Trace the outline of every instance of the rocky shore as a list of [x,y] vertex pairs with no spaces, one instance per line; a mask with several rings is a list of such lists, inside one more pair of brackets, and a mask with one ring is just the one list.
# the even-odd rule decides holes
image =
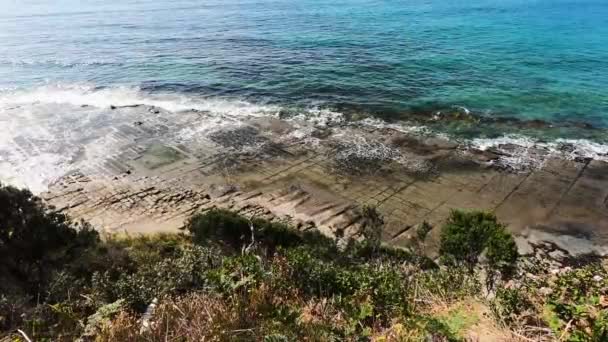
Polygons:
[[[143,112],[149,119],[114,127],[110,138],[120,143],[120,151],[107,157],[104,163],[78,168],[50,186],[42,196],[48,203],[78,219],[86,219],[96,226],[111,231],[144,232],[177,230],[191,213],[216,206],[234,209],[246,215],[288,221],[303,229],[318,229],[330,236],[352,236],[363,222],[360,209],[364,205],[374,206],[383,215],[385,224],[383,239],[387,244],[407,246],[416,227],[424,222],[439,227],[453,208],[492,210],[517,236],[521,254],[530,254],[546,243],[558,258],[608,253],[608,163],[574,155],[565,144],[563,156],[541,147],[507,144],[481,149],[433,135],[386,126],[325,121],[321,124],[272,118],[251,118],[186,141],[167,137],[177,123],[170,124],[162,121],[163,109],[143,106],[130,106],[126,108],[116,107],[112,111]],[[185,124],[197,118],[206,116],[204,112],[190,111],[182,114]],[[430,235],[436,237],[439,229],[433,229]]]

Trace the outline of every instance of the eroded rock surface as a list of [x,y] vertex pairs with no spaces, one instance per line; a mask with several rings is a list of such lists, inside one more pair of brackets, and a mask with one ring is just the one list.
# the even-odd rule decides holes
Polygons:
[[[303,229],[318,229],[331,236],[356,236],[361,224],[359,208],[364,205],[375,206],[385,219],[384,241],[396,245],[408,245],[414,227],[426,222],[438,228],[454,208],[492,210],[515,233],[524,237],[521,250],[533,248],[529,242],[548,241],[573,254],[604,253],[608,243],[608,164],[598,160],[556,157],[542,149],[530,152],[538,162],[519,169],[503,167],[511,159],[520,157],[521,146],[503,146],[498,150],[478,151],[442,138],[416,135],[391,129],[346,125],[335,131],[329,126],[309,128],[314,134],[301,135],[302,126],[297,123],[273,119],[253,118],[250,122],[209,133],[183,143],[178,139],[169,139],[171,129],[165,124],[143,121],[132,127],[125,125],[116,128],[116,139],[120,141],[120,152],[108,157],[104,163],[79,168],[51,186],[43,196],[47,202],[75,217],[88,220],[96,226],[110,231],[123,230],[141,232],[176,230],[193,213],[207,210],[214,206],[234,209],[246,215],[288,221]],[[439,232],[435,228],[431,234],[431,248]],[[535,238],[525,238],[531,231],[536,232]],[[141,107],[115,110],[146,110]],[[205,115],[198,112],[183,115]]]

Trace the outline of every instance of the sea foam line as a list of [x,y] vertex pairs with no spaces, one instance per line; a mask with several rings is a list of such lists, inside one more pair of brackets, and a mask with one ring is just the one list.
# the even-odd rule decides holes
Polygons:
[[75,106],[92,106],[100,108],[107,108],[114,106],[144,105],[161,108],[168,111],[177,112],[190,110],[209,111],[214,113],[240,115],[245,116],[276,115],[282,109],[278,106],[258,104],[253,104],[248,101],[216,99],[200,99],[179,94],[146,94],[137,87],[121,86],[101,88],[86,84],[71,84],[67,85],[57,84],[50,84],[31,89],[8,89],[0,93],[0,108],[5,108],[23,105],[40,104],[65,104]]

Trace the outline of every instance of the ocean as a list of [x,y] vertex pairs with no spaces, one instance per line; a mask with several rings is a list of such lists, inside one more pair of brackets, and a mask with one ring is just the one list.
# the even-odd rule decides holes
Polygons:
[[608,150],[608,2],[604,0],[483,0],[455,1],[435,0],[387,1],[367,0],[331,1],[309,0],[207,0],[124,0],[120,2],[94,0],[24,1],[1,0],[0,5],[0,147],[0,180],[40,189],[84,158],[94,162],[113,152],[104,148],[104,127],[132,121],[109,110],[110,106],[153,105],[173,113],[166,120],[177,120],[180,111],[195,109],[214,113],[216,120],[190,124],[204,132],[248,116],[277,116],[284,119],[303,118],[317,122],[362,120],[370,124],[419,129],[481,146],[510,142],[553,146],[566,141],[590,157],[605,158]]

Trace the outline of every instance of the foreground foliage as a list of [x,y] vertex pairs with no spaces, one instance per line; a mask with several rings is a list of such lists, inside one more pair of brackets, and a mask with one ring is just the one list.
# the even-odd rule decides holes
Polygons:
[[503,276],[508,277],[513,273],[518,256],[517,249],[513,237],[506,231],[506,227],[498,222],[496,217],[493,213],[483,212],[473,212],[453,211],[450,217],[441,232],[441,240],[440,253],[445,263],[463,265],[472,270],[478,263],[480,255],[485,252],[489,268],[500,272]]
[[[75,224],[45,207],[29,192],[7,187],[0,187],[0,233],[0,254],[6,258],[0,265],[0,329],[9,340],[20,340],[18,329],[35,340],[162,341],[240,340],[289,341],[367,341],[456,341],[468,338],[473,331],[484,331],[483,340],[530,338],[540,340],[605,341],[607,336],[608,276],[606,265],[596,264],[552,274],[515,266],[518,258],[512,237],[491,213],[455,211],[441,233],[439,263],[414,252],[382,246],[377,234],[381,219],[372,208],[365,208],[372,229],[362,232],[368,239],[340,244],[316,232],[299,232],[282,223],[246,218],[225,210],[213,209],[192,217],[186,227],[187,234],[171,234],[150,236],[99,236],[85,224]],[[423,241],[432,227],[425,224],[416,238]],[[491,273],[500,275],[489,288],[486,277]],[[19,254],[19,249],[36,247],[35,251]]]

